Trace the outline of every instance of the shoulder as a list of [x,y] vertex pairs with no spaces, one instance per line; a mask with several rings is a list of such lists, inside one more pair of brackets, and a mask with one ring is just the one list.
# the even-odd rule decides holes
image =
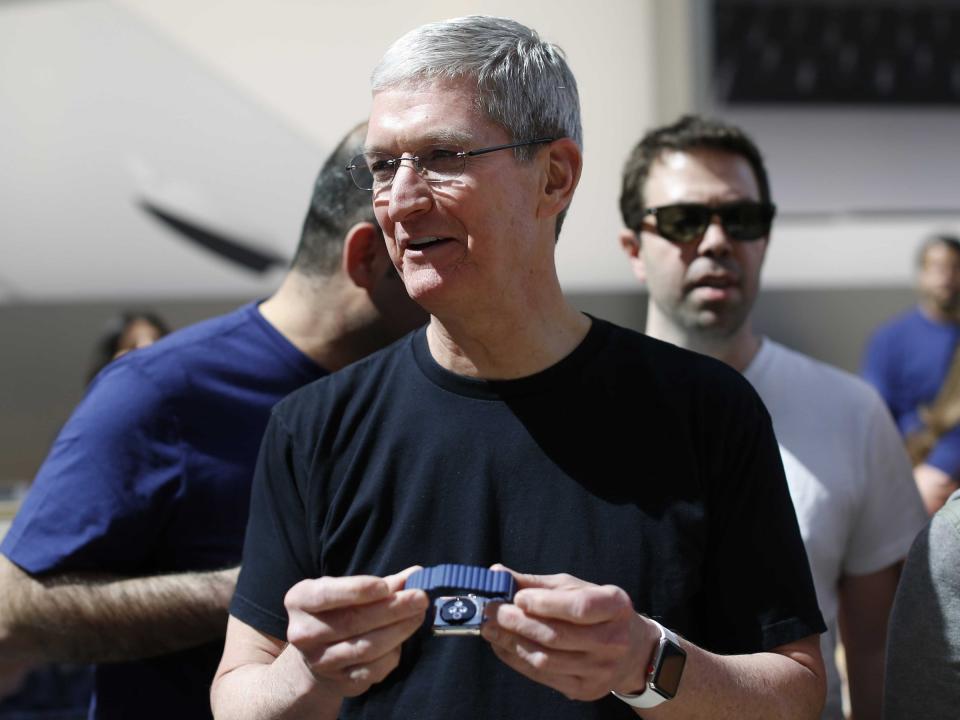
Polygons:
[[774,381],[784,390],[802,398],[799,402],[804,405],[813,402],[825,402],[840,412],[851,411],[858,413],[885,409],[883,401],[873,386],[854,374],[765,338],[764,342],[771,355],[770,366]]
[[695,414],[705,411],[720,411],[726,414],[746,411],[754,407],[765,416],[766,411],[756,391],[741,373],[721,361],[607,322],[597,320],[606,327],[604,361],[618,375],[636,375],[646,389],[670,400],[670,404],[682,404]]
[[913,307],[898,314],[876,328],[869,338],[869,347],[878,350],[885,348],[894,343],[902,342],[903,334],[915,332],[928,326],[929,322],[925,319],[917,307]]
[[274,417],[288,427],[314,426],[334,416],[341,418],[348,413],[360,413],[378,399],[386,399],[396,392],[396,383],[405,382],[399,377],[411,372],[415,366],[412,355],[412,343],[417,331],[370,355],[335,372],[313,381],[294,391],[278,403],[273,410]]
[[194,362],[200,362],[205,358],[216,358],[216,351],[227,345],[245,344],[260,334],[260,324],[255,303],[249,303],[226,314],[204,320],[177,330],[148,347],[133,352],[128,355],[140,367],[160,371],[174,363],[181,362],[186,358],[192,358]]
[[138,375],[153,381],[160,387],[170,391],[179,383],[187,383],[192,371],[201,369],[205,364],[237,360],[235,352],[228,352],[227,344],[236,345],[237,334],[251,333],[254,326],[255,305],[249,303],[229,313],[202,321],[175,331],[147,347],[130,352],[107,365],[94,382],[111,382],[114,376],[125,374]]

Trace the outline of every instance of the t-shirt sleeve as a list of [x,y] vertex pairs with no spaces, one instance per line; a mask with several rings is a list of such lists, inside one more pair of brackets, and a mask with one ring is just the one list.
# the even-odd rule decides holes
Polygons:
[[844,574],[861,575],[878,571],[904,558],[917,534],[929,520],[914,482],[911,466],[898,432],[880,399],[875,396],[864,422],[861,448],[864,469],[861,502],[850,533],[843,569]]
[[956,572],[960,559],[960,500],[954,499],[936,514],[928,526],[918,536],[909,553],[898,588],[891,616],[888,638],[884,695],[884,717],[890,720],[912,720],[916,718],[955,717],[960,695],[957,669],[960,665],[960,575]]
[[812,578],[769,415],[751,387],[744,381],[745,393],[725,404],[724,412],[714,420],[723,423],[711,429],[711,448],[702,455],[712,464],[713,480],[710,487],[710,526],[704,572],[704,617],[708,618],[704,645],[717,653],[731,654],[763,651],[826,631],[816,598]]
[[301,493],[299,480],[306,477],[306,471],[285,423],[275,409],[262,441],[253,483],[250,511],[244,545],[242,565],[237,588],[230,607],[231,614],[256,629],[280,639],[285,639],[288,620],[283,601],[286,592],[296,583],[311,576],[311,552],[305,541],[308,536],[305,503]]
[[169,513],[175,503],[182,473],[182,458],[177,420],[153,382],[132,364],[120,361],[105,370],[95,382],[58,435],[4,541],[0,551],[21,568],[33,574],[68,571],[100,571],[135,574],[149,556],[155,540],[163,531]]

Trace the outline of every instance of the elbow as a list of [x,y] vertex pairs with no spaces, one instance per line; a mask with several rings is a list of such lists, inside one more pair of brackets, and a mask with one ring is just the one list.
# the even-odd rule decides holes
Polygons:
[[796,704],[795,711],[797,720],[818,720],[821,716],[826,703],[827,687],[826,672],[822,657],[818,649],[814,657],[809,658],[809,662],[801,662],[802,684],[801,701]]
[[777,716],[794,720],[817,720],[821,717],[826,701],[827,683],[826,672],[818,635],[811,635],[797,642],[778,648],[776,652],[792,661],[789,667],[789,681],[792,691],[781,695],[782,705]]

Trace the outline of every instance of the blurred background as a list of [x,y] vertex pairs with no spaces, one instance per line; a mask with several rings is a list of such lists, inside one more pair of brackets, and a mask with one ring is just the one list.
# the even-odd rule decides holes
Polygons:
[[264,0],[0,0],[0,468],[0,500],[11,500],[28,485],[59,428],[83,392],[95,345],[123,308],[150,308],[176,328],[272,292],[295,246],[314,177],[328,150],[369,110],[368,74],[392,39],[423,22],[472,13],[510,15],[563,47],[580,84],[585,134],[585,171],[557,249],[562,282],[579,308],[625,325],[643,328],[645,299],[619,249],[619,173],[628,151],[646,129],[691,111],[716,114],[745,126],[765,152],[779,213],[769,251],[757,321],[766,334],[854,372],[865,340],[874,325],[912,303],[913,251],[930,231],[960,232],[960,141],[960,0],[791,0],[605,0],[602,4],[553,0],[498,1]]

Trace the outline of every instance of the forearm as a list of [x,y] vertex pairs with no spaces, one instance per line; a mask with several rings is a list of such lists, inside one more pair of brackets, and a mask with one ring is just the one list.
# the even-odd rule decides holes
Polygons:
[[884,647],[869,653],[861,653],[859,657],[853,658],[849,650],[846,650],[848,683],[850,696],[851,716],[857,720],[879,720],[881,713],[885,657]]
[[682,720],[708,717],[714,720],[818,720],[826,697],[823,664],[772,652],[733,656],[714,655],[685,642],[688,653],[687,663],[678,694],[674,700],[651,710],[644,710],[642,716],[651,720]]
[[341,697],[325,692],[309,672],[298,650],[289,644],[272,662],[263,664],[253,663],[226,670],[221,667],[211,689],[211,705],[215,720],[336,720],[342,701]]
[[846,575],[839,582],[839,628],[844,647],[852,713],[857,720],[880,720],[883,693],[887,634],[889,618],[900,576],[902,562],[896,562],[881,570],[864,575]]
[[9,661],[115,662],[153,656],[192,647],[224,636],[228,606],[236,581],[237,569],[136,578],[123,578],[79,575],[38,578],[29,575],[0,555],[0,585],[5,601],[0,609],[0,656]]

